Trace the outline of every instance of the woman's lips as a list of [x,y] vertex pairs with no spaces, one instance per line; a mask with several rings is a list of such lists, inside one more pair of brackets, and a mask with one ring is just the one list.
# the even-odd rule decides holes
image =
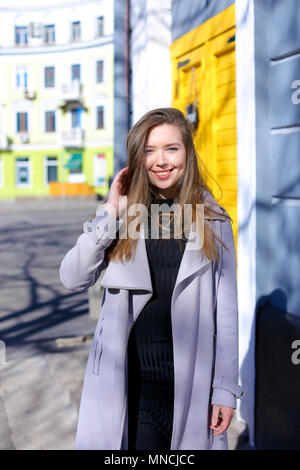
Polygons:
[[172,169],[169,170],[161,171],[160,172],[154,171],[154,173],[158,179],[163,180],[167,179],[170,175],[170,173],[174,170]]

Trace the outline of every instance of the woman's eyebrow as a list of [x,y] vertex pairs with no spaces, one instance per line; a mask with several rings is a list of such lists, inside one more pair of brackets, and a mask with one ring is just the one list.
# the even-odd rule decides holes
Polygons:
[[[169,143],[164,146],[166,147],[176,145],[178,145],[179,147],[180,144],[176,142],[172,143]],[[152,148],[156,146],[154,145],[147,145],[144,147],[148,148]]]

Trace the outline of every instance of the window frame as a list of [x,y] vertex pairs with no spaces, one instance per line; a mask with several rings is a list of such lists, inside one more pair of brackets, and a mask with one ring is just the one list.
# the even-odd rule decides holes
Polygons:
[[73,157],[74,156],[80,156],[81,161],[81,165],[80,168],[76,169],[75,170],[70,168],[69,171],[69,175],[79,174],[83,174],[83,152],[71,152],[69,155],[69,159]]
[[[28,39],[29,35],[28,32],[28,28],[27,26],[15,25],[15,38],[14,36],[15,42],[15,46],[18,47],[23,47],[28,45],[29,43]],[[19,42],[18,44],[17,39],[17,34],[20,34],[20,31],[18,33],[17,30],[23,30],[23,34],[22,37],[24,34],[25,41]]]
[[[55,86],[56,78],[56,69],[54,65],[50,65],[48,66],[44,66],[43,81],[43,85],[44,89],[54,89],[56,85]],[[53,69],[53,85],[49,86],[46,86],[46,69]]]
[[[80,84],[81,80],[81,74],[82,70],[81,63],[77,63],[79,62],[75,63],[72,63],[70,66],[70,80],[71,82],[76,81],[78,80]],[[74,78],[73,75],[74,67],[78,67],[79,73],[79,78]]]
[[[59,181],[58,177],[58,173],[59,165],[58,157],[54,155],[45,155],[44,158],[44,184],[47,188],[48,187],[50,182],[48,179],[48,171],[49,167],[56,167],[57,177],[56,181],[54,182],[58,182]],[[55,162],[54,160],[49,160],[48,162],[48,158],[55,158]]]
[[[22,157],[20,156],[15,158],[15,184],[17,189],[20,189],[25,188],[23,189],[31,188],[32,184],[31,169],[31,158],[29,157]],[[25,183],[19,183],[18,185],[18,168],[22,167],[22,164],[28,168],[28,183],[24,184]],[[17,162],[19,161],[17,160],[22,158],[26,158],[27,159],[26,163],[24,160],[23,162],[21,161]],[[27,163],[26,164],[26,165],[23,164]]]
[[[29,112],[27,111],[16,111],[16,122],[15,120],[16,126],[16,133],[18,134],[25,133],[29,133]],[[23,114],[26,116],[26,129],[18,129],[18,115],[20,115]]]
[[[83,119],[84,110],[82,107],[78,107],[70,110],[70,128],[73,129],[78,129],[76,128],[82,129],[83,122],[82,117]],[[79,116],[77,118],[79,125],[73,126],[73,116],[75,115]]]
[[[44,113],[44,132],[47,133],[53,133],[57,132],[56,125],[56,110],[51,110],[45,110]],[[47,115],[50,113],[52,113],[52,119],[54,116],[54,129],[50,130],[47,130]],[[50,120],[51,122],[51,117]]]
[[[56,31],[55,24],[46,24],[43,29],[43,43],[47,45],[57,44],[56,43]],[[46,41],[46,36],[48,35],[53,37],[50,40]],[[48,38],[49,40],[49,37]]]
[[[105,70],[104,65],[104,59],[100,59],[96,61],[96,78],[95,83],[98,84],[103,84],[105,80],[104,77]],[[102,80],[98,80],[98,64],[101,63],[102,63]]]
[[[29,70],[27,65],[17,65],[15,68],[15,79],[14,81],[15,85],[15,89],[19,91],[23,91],[24,89],[28,88],[29,80]],[[19,86],[18,83],[18,77],[20,80]]]
[[[104,15],[99,15],[101,16],[97,16],[96,23],[96,37],[103,37],[104,35]],[[100,29],[101,27],[101,34],[99,33]]]
[[[97,104],[95,108],[96,118],[96,131],[101,131],[105,129],[106,127],[105,116],[106,114],[105,109],[105,105],[103,104]],[[103,127],[98,127],[98,109],[101,108],[102,108],[103,112],[103,116],[102,119],[103,123]]]
[[[81,21],[76,20],[71,22],[71,34],[70,41],[73,42],[79,42],[81,39]],[[75,31],[75,35],[74,33]]]

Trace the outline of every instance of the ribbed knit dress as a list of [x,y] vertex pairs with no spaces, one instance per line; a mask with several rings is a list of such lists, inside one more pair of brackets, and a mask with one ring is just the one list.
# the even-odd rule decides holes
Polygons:
[[[171,300],[174,287],[185,246],[185,241],[181,238],[181,249],[177,238],[163,239],[159,233],[160,239],[151,239],[151,226],[149,222],[149,234],[145,241],[153,288],[153,295],[140,313],[131,330],[128,343],[128,449],[135,450],[170,449],[172,433],[174,401],[174,373],[172,327],[171,318]],[[174,203],[173,199],[154,199],[154,203],[166,203],[170,206]],[[172,222],[171,228],[175,229]]]

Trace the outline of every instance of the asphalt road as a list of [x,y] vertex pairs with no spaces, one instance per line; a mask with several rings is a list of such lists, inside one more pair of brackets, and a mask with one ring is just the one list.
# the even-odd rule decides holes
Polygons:
[[6,205],[0,206],[0,375],[0,450],[73,450],[83,378],[92,336],[97,322],[89,316],[88,293],[77,293],[66,290],[60,282],[58,270],[63,256],[75,243],[77,238],[82,232],[82,224],[93,215],[97,206],[96,202],[75,204],[58,202],[52,205],[45,203]]
[[13,210],[0,210],[0,321],[0,338],[6,345],[8,359],[22,349],[22,355],[26,349],[28,355],[44,347],[47,341],[63,336],[74,336],[90,332],[93,328],[95,322],[90,320],[88,312],[88,293],[77,293],[66,290],[61,284],[58,272],[61,261],[64,255],[75,243],[77,238],[82,232],[82,224],[94,214],[97,203],[73,204],[63,205],[58,202],[56,207],[39,204],[29,207],[25,205],[15,206]]

